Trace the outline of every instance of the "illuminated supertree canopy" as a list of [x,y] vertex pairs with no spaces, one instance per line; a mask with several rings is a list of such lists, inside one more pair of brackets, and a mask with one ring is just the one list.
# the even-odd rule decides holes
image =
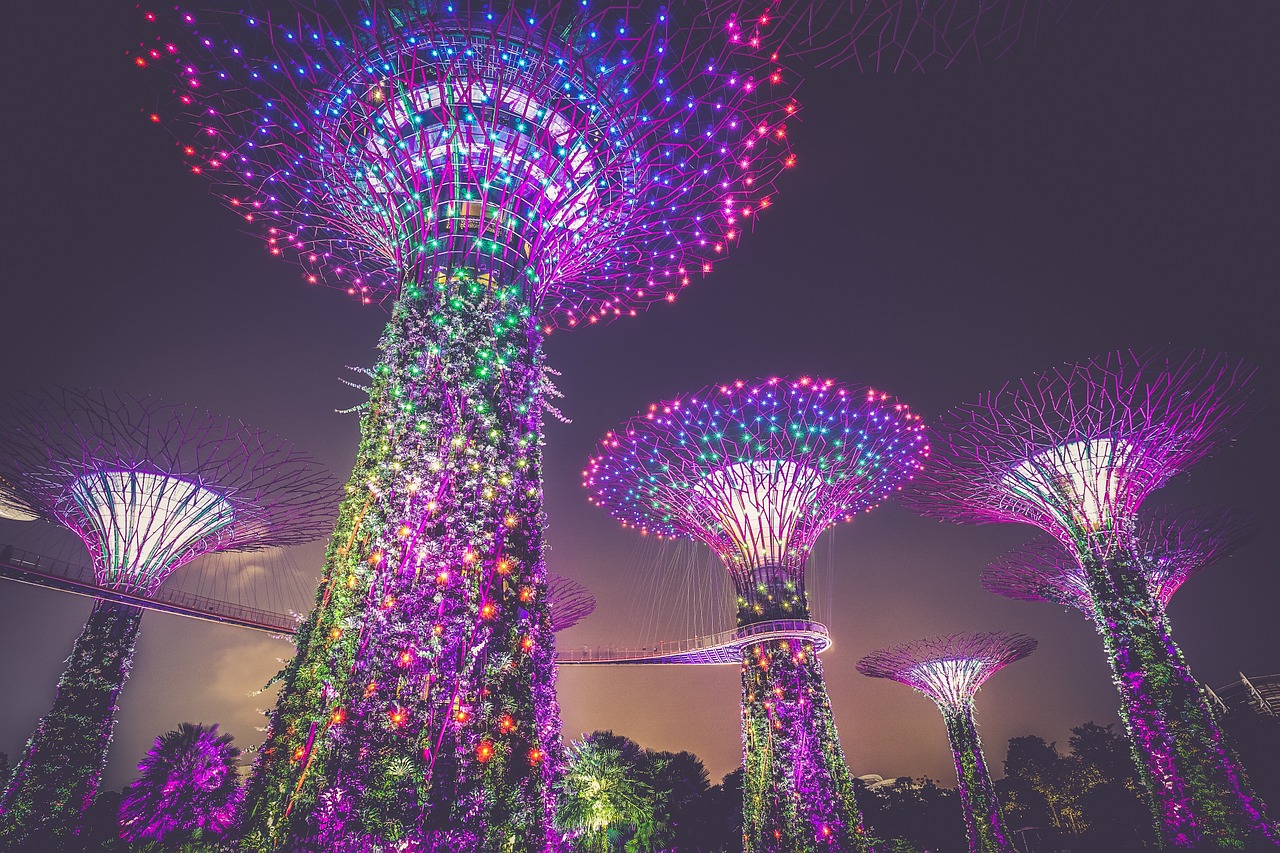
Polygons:
[[[782,27],[789,47],[820,65],[851,65],[863,73],[918,72],[1001,58],[1021,42],[1035,43],[1046,31],[1074,20],[1092,17],[1109,5],[1110,0],[941,0],[929,3],[880,0],[788,4],[780,0],[761,0],[758,11],[750,13],[743,35],[750,37]],[[737,7],[709,0],[710,7],[730,11]]]
[[[1136,556],[1154,602],[1163,609],[1189,578],[1225,558],[1250,540],[1257,532],[1257,521],[1251,514],[1220,510],[1184,509],[1141,514],[1136,527]],[[1091,593],[1085,573],[1075,556],[1067,552],[1055,541],[1042,539],[1016,549],[992,563],[982,576],[983,586],[991,592],[1015,599],[1052,602],[1075,608],[1091,616],[1093,612]]]
[[547,594],[551,615],[551,628],[555,633],[572,627],[595,611],[596,605],[596,598],[585,585],[573,579],[553,573],[549,573]]
[[395,301],[362,423],[362,443],[313,613],[301,630],[247,799],[246,843],[251,847],[477,843],[484,849],[542,850],[551,844],[556,781],[563,763],[543,551],[541,465],[542,417],[551,388],[541,338],[552,330],[636,313],[710,271],[772,202],[776,175],[793,163],[788,140],[796,79],[760,39],[745,38],[736,20],[697,8],[566,2],[500,7],[474,2],[328,0],[319,4],[254,2],[236,11],[145,13],[151,32],[133,59],[164,74],[165,104],[152,117],[175,132],[192,171],[208,176],[230,208],[263,233],[268,251],[300,261],[306,281],[339,286],[363,303]]
[[[319,538],[330,527],[338,486],[323,467],[279,438],[228,419],[158,401],[99,392],[62,390],[12,399],[0,419],[0,474],[23,506],[77,534],[91,554],[99,586],[144,596],[154,593],[172,572],[203,553],[299,544]],[[118,696],[128,675],[142,612],[139,607],[98,599],[63,673],[52,710],[42,718],[0,800],[0,840],[20,844],[74,835],[96,792],[113,729]]]
[[1167,845],[1190,846],[1210,840],[1240,846],[1274,834],[1237,758],[1226,743],[1171,633],[1136,536],[1138,511],[1145,497],[1239,431],[1253,406],[1252,367],[1222,354],[1119,353],[1009,384],[941,417],[930,466],[907,499],[924,513],[958,521],[1030,523],[1053,536],[1079,564],[1087,586],[1094,622],[1101,634],[1122,702],[1122,715],[1146,786],[1158,835]]
[[360,4],[333,2],[274,16],[266,9],[186,13],[143,43],[135,62],[162,67],[174,80],[172,110],[154,118],[174,125],[193,170],[208,175],[231,208],[266,234],[269,251],[298,258],[309,281],[333,284],[366,302],[444,287],[460,267],[501,290],[513,288],[548,327],[610,318],[668,299],[722,256],[772,199],[776,174],[793,162],[786,137],[795,80],[760,43],[746,44],[733,14],[699,15],[697,6],[644,13],[638,5],[551,2],[526,10],[492,8],[487,4],[393,0]]
[[[895,492],[919,469],[929,449],[921,418],[884,393],[820,379],[771,379],[711,387],[681,399],[660,403],[605,436],[583,475],[591,500],[627,525],[658,536],[696,539],[708,544],[728,568],[738,592],[738,623],[745,627],[791,620],[793,629],[808,623],[809,611],[804,582],[804,566],[818,536],[833,524],[867,511]],[[799,638],[761,641],[745,647],[743,660],[744,826],[748,851],[864,850],[866,843],[813,642]]]
[[1013,849],[1001,815],[993,784],[984,758],[974,716],[974,695],[987,679],[1006,666],[1031,654],[1037,646],[1036,640],[1023,634],[995,632],[945,635],[883,649],[864,657],[856,667],[865,676],[890,679],[907,685],[933,699],[943,714],[954,759],[960,796],[971,852],[1002,853]]

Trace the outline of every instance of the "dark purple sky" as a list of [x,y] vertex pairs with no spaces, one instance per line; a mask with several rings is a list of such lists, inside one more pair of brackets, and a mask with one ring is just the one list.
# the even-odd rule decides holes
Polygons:
[[[928,417],[1016,376],[1116,348],[1161,345],[1222,348],[1257,362],[1272,401],[1280,372],[1274,308],[1280,219],[1278,5],[1270,0],[1131,2],[998,63],[920,77],[861,77],[851,68],[810,75],[794,140],[800,163],[739,253],[675,303],[611,325],[552,335],[547,346],[572,424],[547,423],[546,473],[551,568],[589,584],[601,602],[595,615],[562,637],[567,645],[637,642],[654,609],[679,600],[674,593],[651,597],[650,549],[584,500],[579,475],[595,439],[649,403],[715,382],[773,374],[819,374],[887,389]],[[0,361],[4,386],[98,385],[200,404],[290,437],[347,476],[357,444],[357,419],[333,411],[359,402],[343,365],[371,365],[384,314],[331,291],[305,287],[297,268],[271,258],[181,165],[171,139],[141,116],[151,105],[146,80],[127,63],[133,22],[121,4],[81,3],[57,13],[30,2],[6,11],[7,123],[3,135],[5,241]],[[1041,639],[1038,653],[995,677],[979,696],[979,720],[997,772],[1008,737],[1034,732],[1064,742],[1072,724],[1113,721],[1116,702],[1097,638],[1081,617],[1048,605],[1008,601],[983,592],[976,580],[988,561],[1032,535],[1026,527],[946,527],[889,505],[835,532],[833,593],[823,604],[836,644],[824,659],[838,725],[854,772],[953,778],[942,725],[930,703],[899,685],[858,676],[853,663],[879,646],[955,630],[1018,629]],[[1273,406],[1232,446],[1156,496],[1160,500],[1248,507],[1263,519],[1263,535],[1235,557],[1189,582],[1170,607],[1176,633],[1197,675],[1218,686],[1236,675],[1279,672],[1275,556],[1278,549]],[[222,723],[244,746],[257,741],[255,709],[271,701],[246,695],[264,682],[290,646],[250,632],[149,613],[121,710],[106,783],[122,785],[154,736],[184,720]],[[657,748],[696,751],[717,778],[739,763],[738,674],[734,668],[566,669],[559,687],[566,735],[607,727]],[[15,754],[50,701],[58,673],[90,605],[85,599],[0,583],[0,750]],[[292,556],[303,574],[318,575],[318,547]]]

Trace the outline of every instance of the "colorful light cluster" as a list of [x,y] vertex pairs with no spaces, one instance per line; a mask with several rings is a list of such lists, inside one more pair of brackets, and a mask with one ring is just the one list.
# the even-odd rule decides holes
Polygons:
[[[329,529],[338,485],[321,466],[283,440],[231,420],[153,400],[104,393],[63,390],[11,399],[0,425],[0,475],[20,504],[76,533],[92,555],[98,584],[139,594],[152,594],[173,571],[203,553],[292,545],[314,540]],[[13,845],[59,843],[76,833],[97,789],[112,734],[118,696],[127,678],[142,614],[138,607],[98,599],[63,673],[52,710],[42,718],[0,800],[0,841]]]
[[501,10],[478,2],[433,3],[400,0],[350,11],[333,1],[292,14],[259,9],[189,13],[161,22],[135,53],[138,66],[160,68],[173,82],[169,106],[154,117],[176,130],[193,171],[209,176],[233,210],[266,234],[269,251],[298,258],[308,280],[339,286],[366,303],[429,287],[437,276],[463,267],[518,288],[547,329],[635,313],[653,302],[667,301],[721,258],[772,202],[776,176],[793,163],[787,129],[798,108],[791,94],[798,81],[758,39],[743,40],[736,17],[656,6],[651,16],[626,3],[552,2]]
[[727,253],[772,200],[776,175],[795,163],[787,142],[796,80],[764,45],[734,39],[738,23],[656,5],[649,16],[624,3],[557,2],[499,10],[482,3],[394,0],[348,13],[343,3],[260,5],[240,11],[176,15],[145,42],[134,62],[166,73],[169,105],[153,118],[175,129],[193,171],[210,176],[233,210],[265,231],[270,252],[299,259],[308,282],[337,285],[364,303],[395,299],[365,417],[361,447],[312,617],[302,630],[247,802],[248,844],[416,843],[467,836],[486,849],[544,850],[552,845],[555,784],[562,762],[542,534],[541,421],[552,387],[543,364],[541,337],[554,329],[629,315],[675,295]]
[[[728,568],[738,591],[738,625],[810,618],[803,569],[817,537],[832,524],[868,510],[895,492],[920,469],[930,447],[920,417],[882,392],[839,384],[830,379],[772,379],[712,387],[678,400],[656,404],[604,438],[583,475],[590,499],[627,525],[660,536],[698,539],[712,548]],[[754,642],[743,650],[744,830],[747,851],[864,850],[867,844],[813,641],[797,637]]]
[[[1250,515],[1221,510],[1209,511],[1193,509],[1142,514],[1137,524],[1135,534],[1138,565],[1145,578],[1154,605],[1164,611],[1173,596],[1191,576],[1225,558],[1249,540],[1257,530],[1256,520]],[[1087,577],[1078,560],[1053,540],[1039,540],[1014,550],[992,563],[982,577],[984,587],[994,593],[1015,599],[1051,602],[1075,608],[1092,618],[1093,606]]]
[[688,397],[651,405],[647,412],[607,435],[583,476],[590,500],[627,525],[661,537],[695,538],[707,544],[731,570],[743,604],[759,605],[760,612],[742,614],[751,620],[793,617],[780,602],[756,601],[759,592],[752,578],[766,568],[795,579],[802,577],[804,563],[819,535],[833,524],[869,510],[897,491],[921,467],[929,445],[920,417],[882,392],[838,384],[831,379],[771,379],[712,387]]
[[1138,508],[1148,495],[1238,432],[1253,406],[1252,367],[1224,355],[1120,352],[1008,385],[941,417],[931,464],[908,499],[924,513],[956,521],[1029,523],[1052,535],[1079,564],[1080,574],[1041,592],[1058,600],[1076,600],[1087,592],[1090,613],[1101,634],[1122,703],[1121,711],[1146,788],[1157,832],[1166,845],[1191,846],[1209,841],[1237,848],[1275,835],[1236,757],[1226,743],[1176,643],[1152,582],[1161,582],[1136,538]]
[[925,639],[880,650],[863,658],[856,666],[863,675],[894,680],[909,686],[933,699],[942,713],[946,724],[956,769],[958,786],[971,852],[976,853],[1006,853],[1013,849],[999,809],[999,805],[981,747],[974,716],[974,696],[983,683],[1002,668],[1031,654],[1037,646],[1037,640],[1022,634],[994,632],[948,635]]

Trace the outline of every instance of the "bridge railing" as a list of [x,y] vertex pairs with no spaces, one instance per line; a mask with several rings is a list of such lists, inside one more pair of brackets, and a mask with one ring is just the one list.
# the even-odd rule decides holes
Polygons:
[[775,620],[753,624],[713,634],[676,641],[661,641],[651,646],[628,647],[622,646],[585,647],[579,651],[560,646],[557,650],[557,660],[564,662],[581,662],[675,656],[741,644],[756,636],[793,633],[803,635],[816,633],[825,637],[829,636],[826,627],[820,623],[809,620]]
[[0,545],[0,569],[12,574],[24,575],[34,582],[44,579],[63,582],[56,585],[69,591],[106,598],[143,607],[289,634],[296,630],[296,623],[290,615],[195,594],[184,590],[162,588],[150,596],[99,586],[93,566],[76,564],[23,550],[10,545]]

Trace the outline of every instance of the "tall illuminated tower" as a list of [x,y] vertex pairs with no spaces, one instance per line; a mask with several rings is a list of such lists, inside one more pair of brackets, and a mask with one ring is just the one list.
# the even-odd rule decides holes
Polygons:
[[743,644],[744,831],[748,851],[864,850],[866,842],[814,644],[806,632],[810,616],[804,580],[805,565],[818,535],[834,524],[870,509],[895,492],[919,469],[929,449],[920,417],[883,393],[824,380],[769,380],[712,387],[680,399],[658,404],[605,437],[583,476],[592,501],[628,525],[659,536],[698,539],[712,548],[729,571],[737,592],[737,623],[743,637],[766,633],[768,637]]
[[[12,399],[0,418],[0,475],[23,507],[76,533],[90,552],[98,586],[138,596],[153,595],[169,575],[198,556],[215,551],[245,551],[304,543],[322,537],[331,525],[338,494],[337,482],[318,464],[282,440],[232,420],[158,402],[104,393],[61,390],[44,395]],[[38,845],[77,834],[84,811],[96,794],[113,728],[118,696],[129,673],[142,613],[136,606],[98,599],[61,676],[52,710],[41,719],[0,799],[0,846]]]
[[268,250],[300,260],[306,281],[339,286],[361,302],[394,302],[362,423],[362,442],[312,615],[302,627],[248,797],[250,846],[402,843],[535,851],[548,847],[562,750],[543,556],[541,463],[542,421],[549,386],[541,339],[551,331],[634,314],[652,303],[669,301],[728,252],[773,199],[775,175],[793,162],[786,139],[795,82],[758,38],[744,38],[736,21],[692,8],[582,2],[494,5],[466,0],[366,0],[264,3],[233,11],[148,16],[156,32],[134,57],[138,66],[163,69],[169,98],[153,118],[175,129],[193,171],[209,175],[232,209],[265,233]]
[[923,512],[954,521],[1031,523],[1054,537],[1081,566],[1094,622],[1099,628],[1122,702],[1121,711],[1148,794],[1158,835],[1166,845],[1187,846],[1210,842],[1236,847],[1276,836],[1237,759],[1227,745],[1171,633],[1162,608],[1154,605],[1150,578],[1134,535],[1138,510],[1146,497],[1239,431],[1252,404],[1252,368],[1223,355],[1120,352],[1009,384],[943,416],[931,466],[909,498]]
[[[1189,578],[1225,558],[1248,541],[1256,532],[1257,524],[1252,515],[1222,510],[1210,511],[1190,509],[1141,515],[1136,526],[1136,565],[1143,574],[1154,606],[1163,612],[1174,595]],[[1014,599],[1051,602],[1074,608],[1092,618],[1094,610],[1085,572],[1074,556],[1055,541],[1042,539],[1016,549],[993,562],[982,575],[982,584],[988,591]]]
[[1013,849],[1003,822],[993,784],[983,754],[974,716],[974,695],[987,679],[1006,666],[1031,654],[1037,646],[1036,640],[1025,635],[1009,633],[976,633],[940,636],[883,649],[864,657],[857,665],[859,671],[868,677],[887,678],[907,685],[935,701],[944,718],[955,764],[958,786],[970,848],[973,853],[1005,853]]

